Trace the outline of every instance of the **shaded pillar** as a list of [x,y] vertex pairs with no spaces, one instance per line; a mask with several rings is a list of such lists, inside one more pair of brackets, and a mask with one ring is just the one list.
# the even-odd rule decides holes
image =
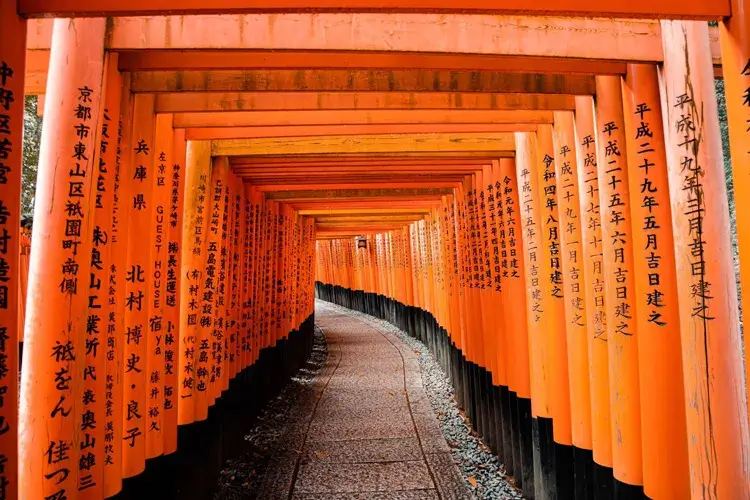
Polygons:
[[5,1],[0,4],[0,111],[3,117],[0,133],[0,354],[3,370],[0,374],[0,391],[2,395],[0,402],[0,458],[4,464],[0,472],[0,488],[7,499],[16,499],[19,491],[18,478],[18,345],[22,338],[23,326],[20,311],[25,298],[20,295],[22,270],[20,266],[21,236],[20,228],[22,171],[25,55],[26,49],[26,21],[16,14],[16,1]]
[[634,283],[632,218],[630,208],[630,191],[627,173],[627,156],[620,76],[597,76],[596,120],[598,131],[598,171],[604,263],[604,277],[607,317],[606,337],[609,349],[609,373],[613,461],[615,484],[615,495],[619,498],[631,498],[642,494],[642,470],[637,337],[638,333]]
[[575,125],[576,149],[578,165],[578,179],[580,188],[581,234],[583,245],[583,257],[584,285],[587,317],[586,322],[589,363],[589,372],[591,407],[592,446],[594,465],[594,498],[608,499],[613,495],[612,466],[611,412],[609,402],[609,357],[606,332],[607,325],[606,300],[604,289],[604,261],[602,244],[601,209],[599,198],[599,182],[597,172],[597,144],[592,97],[576,96]]
[[644,492],[651,498],[688,498],[690,494],[682,362],[676,275],[671,211],[660,94],[656,67],[652,65],[629,65],[623,92],[624,109],[633,235],[635,284],[635,303],[637,315],[640,384],[643,475]]
[[19,491],[29,498],[77,495],[78,490],[93,486],[103,478],[88,478],[85,483],[78,483],[88,473],[80,471],[81,413],[80,403],[83,394],[86,324],[88,302],[88,266],[90,262],[94,203],[91,192],[94,177],[95,139],[99,126],[104,58],[105,19],[59,19],[54,22],[40,155],[29,276],[29,283],[20,407],[19,462]]
[[196,366],[198,358],[200,301],[203,299],[200,293],[204,273],[203,265],[207,244],[207,228],[209,216],[209,196],[211,173],[211,162],[210,141],[188,141],[186,151],[184,220],[182,238],[183,251],[180,270],[184,280],[180,290],[180,316],[178,354],[179,358],[178,409],[178,425],[190,424],[196,420]]
[[695,22],[662,21],[662,37],[665,57],[663,79],[666,90],[666,147],[675,248],[690,250],[676,252],[677,278],[686,405],[686,415],[692,496],[698,498],[750,498],[750,483],[746,474],[750,467],[750,440],[738,314],[738,307],[730,239],[730,224],[707,24]]
[[565,324],[567,341],[568,377],[570,388],[571,436],[574,457],[573,461],[574,497],[587,498],[593,495],[593,466],[591,428],[591,403],[587,330],[587,306],[585,298],[584,271],[584,258],[582,232],[583,219],[581,215],[577,152],[573,112],[554,112],[554,123],[555,170],[557,179],[557,198],[559,205],[559,219],[561,254],[565,303]]
[[[546,313],[549,294],[545,292],[546,281],[549,277],[544,274],[543,233],[541,218],[543,213],[541,205],[539,181],[536,171],[538,167],[537,140],[535,133],[516,133],[516,169],[521,191],[520,198],[520,206],[523,229],[524,265],[526,272],[526,298],[531,384],[532,440],[534,464],[533,487],[534,496],[546,500],[555,490],[555,481],[551,468],[552,451],[548,448],[551,440],[546,437],[547,426],[540,424],[540,419],[552,419],[553,415],[548,393],[551,376],[549,362]],[[525,494],[530,495],[531,484],[523,490]]]

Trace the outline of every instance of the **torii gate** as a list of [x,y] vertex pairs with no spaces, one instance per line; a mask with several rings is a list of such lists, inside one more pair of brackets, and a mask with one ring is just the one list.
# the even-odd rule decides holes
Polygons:
[[[348,3],[202,1],[3,0],[0,9],[0,357],[6,369],[0,371],[0,498],[105,498],[119,493],[123,479],[143,472],[147,459],[176,450],[177,426],[201,421],[233,377],[312,314],[314,239],[318,239],[317,273],[336,285],[377,291],[433,314],[474,366],[480,366],[528,412],[528,432],[513,433],[519,454],[506,453],[527,496],[564,499],[569,487],[607,499],[611,486],[624,498],[750,498],[750,435],[727,201],[713,79],[725,78],[736,199],[750,195],[746,142],[750,80],[750,27],[743,1],[688,1],[546,2],[466,2]],[[471,269],[460,271],[461,302],[435,292],[432,282],[470,257],[493,214],[478,199],[489,183],[519,210],[498,219],[522,229],[520,273],[497,297],[482,293]],[[17,378],[18,299],[23,94],[43,95],[45,120],[37,190],[20,404]],[[740,262],[750,262],[750,222],[739,206],[737,216]],[[485,312],[501,303],[506,311],[527,311],[527,322],[507,314],[503,328],[487,322]],[[750,266],[740,267],[745,311],[750,309]],[[580,475],[579,464],[594,470],[594,485],[565,483]],[[505,352],[496,337],[473,335],[501,328],[512,341]],[[215,262],[226,288],[215,292],[207,280]],[[353,236],[368,235],[376,250],[357,253]],[[188,305],[196,302],[208,324],[195,324]],[[472,409],[472,421],[491,429],[482,410]],[[166,346],[167,334],[176,335],[177,348]],[[283,275],[290,289],[275,285]]]

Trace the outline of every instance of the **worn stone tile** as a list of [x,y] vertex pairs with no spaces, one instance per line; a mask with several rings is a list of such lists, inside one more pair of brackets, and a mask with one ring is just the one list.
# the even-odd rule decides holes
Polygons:
[[473,498],[464,480],[460,475],[457,467],[450,453],[435,453],[426,455],[428,465],[437,484],[436,485],[442,499],[447,500],[469,500]]
[[419,490],[434,488],[434,484],[424,461],[358,464],[336,463],[316,461],[301,465],[295,488],[295,493],[340,493],[376,491]]
[[340,441],[316,441],[310,442],[306,445],[303,456],[303,461],[316,460],[323,460],[333,462],[355,463],[378,462],[393,462],[422,460],[422,455],[419,446],[419,441],[415,438],[364,439]]
[[427,413],[418,412],[413,414],[413,417],[421,443],[425,453],[432,453],[449,452],[450,448],[446,442],[439,425],[435,417],[431,412]]

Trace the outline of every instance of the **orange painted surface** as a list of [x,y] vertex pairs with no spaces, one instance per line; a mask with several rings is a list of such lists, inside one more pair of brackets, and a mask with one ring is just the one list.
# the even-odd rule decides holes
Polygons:
[[[43,129],[33,232],[24,348],[26,353],[22,367],[19,424],[23,431],[19,436],[19,491],[30,498],[41,498],[58,494],[75,496],[82,481],[101,482],[95,478],[88,478],[85,470],[79,473],[81,450],[83,412],[79,406],[83,396],[84,378],[83,364],[76,361],[85,357],[86,313],[88,304],[85,271],[90,263],[92,226],[84,216],[93,208],[90,185],[95,169],[93,162],[102,95],[104,19],[88,20],[57,20],[54,26],[54,44],[47,96],[47,111]],[[80,138],[76,127],[92,132]],[[11,259],[16,262],[17,246]],[[11,229],[17,235],[18,223]],[[23,64],[17,58],[10,63]],[[16,339],[9,345],[16,346]]]
[[124,181],[130,182],[130,196],[126,206],[131,210],[129,222],[129,234],[138,234],[140,238],[129,238],[126,264],[125,289],[124,381],[123,424],[123,477],[128,478],[141,473],[145,469],[148,391],[148,351],[150,319],[148,313],[148,290],[150,263],[150,247],[143,242],[149,241],[153,230],[152,210],[154,206],[155,162],[153,96],[136,96],[134,102],[131,144],[125,146],[130,158]]
[[[9,102],[2,111],[7,121],[0,134],[0,141],[9,141],[12,145],[2,163],[4,168],[0,174],[0,204],[3,216],[0,220],[0,236],[8,238],[0,250],[0,263],[3,269],[0,291],[4,297],[0,310],[0,331],[3,335],[0,345],[0,354],[5,362],[6,371],[0,378],[0,387],[3,392],[3,403],[0,407],[0,426],[5,430],[0,437],[0,454],[8,459],[0,473],[0,480],[5,486],[6,498],[16,499],[19,491],[18,465],[18,441],[19,425],[18,402],[18,363],[17,350],[18,342],[24,340],[25,293],[28,282],[28,247],[25,256],[21,256],[25,237],[20,232],[20,216],[23,157],[21,145],[23,141],[23,100],[16,98],[16,102]],[[25,45],[22,41],[26,38],[26,23],[16,15],[15,2],[10,1],[0,4],[0,59],[13,73],[0,78],[0,88],[5,93],[10,92],[17,97],[23,95],[24,85]],[[40,453],[42,445],[40,441],[35,451]],[[34,480],[42,480],[39,474]]]
[[560,255],[562,272],[570,402],[572,444],[581,449],[591,450],[591,409],[587,331],[587,308],[584,286],[584,262],[583,243],[581,230],[582,222],[580,203],[581,199],[578,176],[578,165],[573,112],[557,112],[555,116],[554,135],[553,137],[559,223]]
[[166,329],[164,339],[164,360],[163,443],[165,455],[175,452],[177,448],[177,436],[179,395],[180,391],[179,362],[181,341],[180,314],[182,291],[185,281],[181,269],[184,247],[182,239],[185,220],[186,181],[187,169],[186,159],[187,149],[184,132],[176,129],[173,133],[173,157],[167,167],[169,192],[168,215],[167,261],[165,273],[165,310],[164,321]]
[[[691,494],[696,497],[717,498],[750,498],[750,438],[738,324],[738,307],[730,239],[730,225],[713,78],[706,25],[676,22],[663,22],[665,61],[663,79],[665,88],[668,174],[672,207],[675,248],[691,248],[691,252],[676,252],[676,264],[683,360],[691,360],[683,365],[684,374]],[[685,129],[685,120],[694,126]]]
[[609,355],[609,374],[613,445],[613,466],[615,478],[628,484],[642,485],[642,471],[638,355],[638,339],[639,335],[635,297],[633,242],[633,220],[631,214],[630,190],[627,172],[627,151],[620,77],[597,77],[596,123],[598,135],[598,174],[601,206],[602,242],[604,262],[604,275],[607,318],[607,339]]
[[633,237],[635,284],[639,358],[643,471],[644,492],[651,498],[686,498],[690,497],[687,432],[685,426],[685,404],[677,290],[673,249],[672,218],[659,87],[656,66],[631,64],[623,88],[623,98],[628,161]]
[[509,367],[511,358],[514,375],[510,378],[513,382],[513,389],[520,398],[531,399],[528,326],[525,300],[526,288],[526,280],[522,216],[515,161],[504,159],[499,161],[499,174],[502,179],[503,213],[503,221],[507,246],[507,256],[503,254],[503,270],[507,269],[507,279],[504,284],[509,300],[508,309],[516,312],[505,316],[506,332],[512,332],[513,338],[512,356],[509,356]]
[[198,418],[197,372],[197,363],[200,350],[200,331],[198,317],[200,313],[201,289],[208,236],[209,200],[211,185],[210,143],[196,141],[187,142],[186,155],[184,221],[183,219],[181,274],[184,278],[180,291],[179,356],[179,387],[178,423],[182,425],[192,423]]
[[539,167],[539,154],[536,134],[516,133],[516,172],[520,191],[519,203],[522,225],[522,236],[524,252],[524,268],[526,272],[526,300],[529,347],[532,412],[533,417],[554,418],[554,410],[548,393],[552,376],[549,364],[546,311],[549,294],[543,292],[549,278],[544,272],[543,239],[544,233],[541,220],[543,213],[537,171]]
[[585,300],[587,307],[587,316],[586,320],[589,363],[589,373],[591,404],[592,444],[594,461],[598,464],[607,467],[612,467],[612,443],[609,377],[609,353],[607,339],[606,297],[604,291],[604,261],[602,243],[600,190],[597,172],[597,132],[595,128],[593,102],[591,98],[583,97],[577,99],[577,107],[575,118],[576,153],[578,164],[578,183],[580,187],[580,209],[582,217],[581,231],[584,259],[583,263]]
[[416,124],[428,125],[443,124],[529,124],[552,123],[552,112],[542,110],[514,110],[508,111],[455,109],[443,110],[402,110],[376,109],[374,110],[339,110],[334,113],[321,110],[295,111],[243,111],[221,112],[176,113],[174,126],[178,128],[217,127],[239,127],[292,126],[296,127],[315,125],[393,125]]
[[563,284],[562,249],[560,243],[560,234],[558,200],[559,183],[556,176],[555,157],[555,149],[553,143],[552,126],[546,124],[537,131],[537,163],[532,166],[538,178],[542,261],[540,265],[542,289],[545,296],[544,314],[546,323],[547,360],[550,377],[547,388],[554,421],[554,441],[560,444],[572,445],[571,426],[570,393],[568,366],[568,351],[565,321],[565,308]]

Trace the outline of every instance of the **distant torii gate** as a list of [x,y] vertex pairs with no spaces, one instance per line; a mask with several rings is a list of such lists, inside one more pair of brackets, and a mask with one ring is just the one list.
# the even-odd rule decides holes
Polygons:
[[[456,6],[446,1],[377,4],[356,0],[335,6],[322,2],[187,1],[7,0],[0,10],[0,498],[108,498],[146,467],[146,459],[175,452],[178,426],[203,420],[234,377],[311,318],[314,281],[378,295],[430,314],[464,358],[488,376],[460,397],[482,430],[496,428],[483,411],[483,384],[506,388],[529,427],[492,431],[526,495],[542,499],[581,495],[624,497],[750,499],[750,436],[747,395],[714,79],[719,73],[725,80],[741,264],[750,261],[750,220],[741,202],[750,196],[747,126],[750,121],[750,24],[743,0],[572,2],[504,2],[502,9],[479,0]],[[43,95],[44,115],[25,329],[25,350],[19,397],[17,345],[23,106],[25,94]],[[740,266],[744,311],[750,310],[750,266]],[[365,236],[370,246],[358,249],[354,236]]]

